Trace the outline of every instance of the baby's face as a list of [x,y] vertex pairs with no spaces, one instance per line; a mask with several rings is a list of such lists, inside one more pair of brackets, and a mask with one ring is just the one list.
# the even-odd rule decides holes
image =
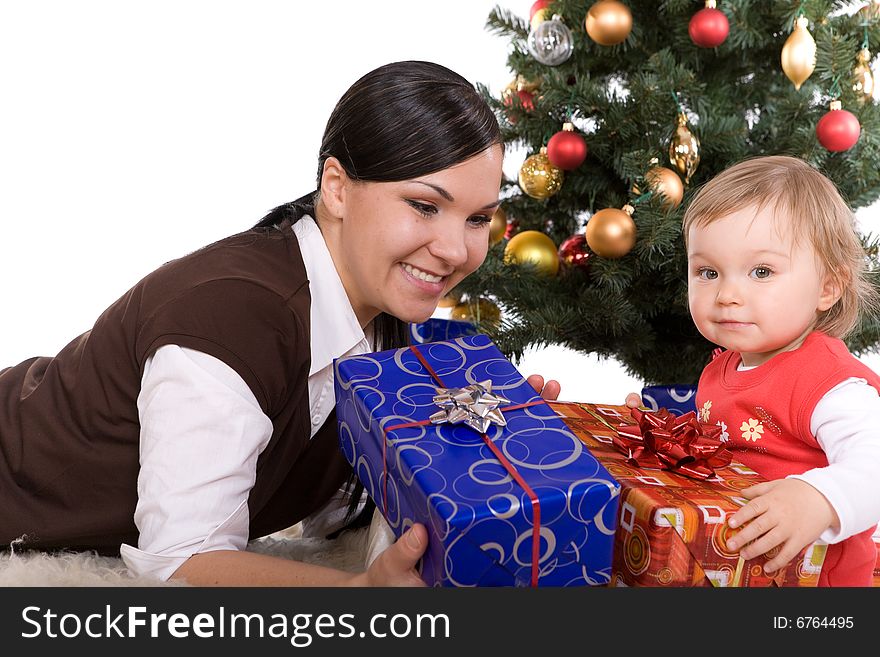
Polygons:
[[691,226],[688,235],[688,291],[690,312],[699,332],[713,343],[741,353],[743,362],[747,366],[760,365],[777,353],[797,348],[815,324],[819,312],[826,310],[837,300],[834,287],[824,273],[811,244],[795,244],[791,230],[785,230],[785,216],[774,217],[775,209],[750,206],[704,226]]

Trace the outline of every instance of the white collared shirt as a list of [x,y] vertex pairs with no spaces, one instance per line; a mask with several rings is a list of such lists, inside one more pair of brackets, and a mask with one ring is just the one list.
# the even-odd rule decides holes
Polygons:
[[[256,478],[256,461],[272,436],[272,423],[262,411],[252,391],[234,370],[212,355],[171,344],[160,347],[146,361],[137,403],[140,421],[140,469],[138,479],[138,499],[134,519],[139,531],[138,547],[122,544],[121,555],[131,572],[168,579],[192,554],[217,550],[244,550],[249,536],[248,496]],[[309,282],[311,299],[310,316],[311,364],[308,380],[311,438],[320,429],[334,408],[333,358],[371,351],[370,342],[359,324],[316,222],[306,215],[293,224]],[[321,533],[336,527],[344,514],[344,497],[341,493],[304,523],[307,532]]]

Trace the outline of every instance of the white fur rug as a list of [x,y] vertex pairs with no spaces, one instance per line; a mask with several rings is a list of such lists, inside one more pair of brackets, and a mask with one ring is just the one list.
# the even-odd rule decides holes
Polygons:
[[[186,586],[178,582],[170,583],[147,577],[137,577],[130,573],[121,559],[97,556],[93,553],[71,553],[56,555],[29,553],[0,553],[0,586],[35,587],[117,586],[121,587]],[[346,532],[334,540],[301,537],[301,528],[297,526],[251,542],[247,550],[341,569],[351,572],[363,572],[368,552],[369,527]]]

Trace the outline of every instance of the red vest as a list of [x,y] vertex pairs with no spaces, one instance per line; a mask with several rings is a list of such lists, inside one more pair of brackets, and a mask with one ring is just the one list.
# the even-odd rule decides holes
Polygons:
[[[851,377],[863,378],[880,392],[880,377],[852,355],[842,341],[817,331],[810,334],[798,349],[778,354],[765,363],[751,370],[739,371],[740,354],[726,350],[705,367],[699,382],[696,403],[700,420],[723,426],[722,439],[726,439],[736,459],[771,480],[829,465],[826,456],[810,429],[811,418],[817,402],[834,386]],[[871,538],[874,527],[837,544],[829,545],[819,582],[819,586],[871,586],[876,550]]]

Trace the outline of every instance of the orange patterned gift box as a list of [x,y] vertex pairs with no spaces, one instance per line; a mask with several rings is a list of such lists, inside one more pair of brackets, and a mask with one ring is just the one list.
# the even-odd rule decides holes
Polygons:
[[738,492],[765,479],[745,466],[732,460],[729,465],[715,469],[715,477],[703,480],[695,479],[663,469],[637,466],[611,443],[618,427],[636,423],[626,406],[559,402],[549,402],[551,406],[621,485],[620,513],[615,536],[611,586],[681,586],[754,587],[781,586],[816,587],[825,551],[825,544],[815,544],[805,549],[783,570],[771,576],[764,574],[762,567],[768,556],[745,561],[726,548],[726,539],[736,533],[725,523],[728,517],[747,502]]

